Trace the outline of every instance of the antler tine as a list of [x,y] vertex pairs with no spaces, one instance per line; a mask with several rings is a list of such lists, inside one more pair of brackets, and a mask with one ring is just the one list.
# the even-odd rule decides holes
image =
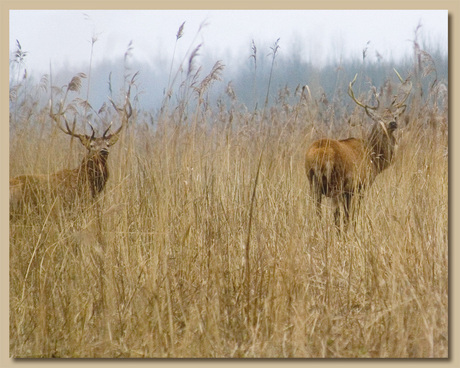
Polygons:
[[[399,103],[395,104],[396,109],[397,108],[406,107],[406,105],[405,103],[409,96],[411,91],[411,87],[409,90],[402,99]],[[396,103],[396,99],[397,97],[396,95],[394,103],[395,101]]]
[[102,138],[105,138],[106,135],[110,129],[113,123],[113,121],[111,121],[108,127],[104,132]]
[[[76,123],[76,116],[74,116],[74,120],[72,125],[73,127],[73,129],[70,129],[69,124],[67,119],[63,113],[62,114],[62,115],[64,119],[65,125],[67,129],[68,130],[60,129],[62,130],[67,134],[80,139],[81,140],[84,136],[85,135],[74,133],[73,130],[74,130]],[[93,134],[92,139],[94,136],[94,131],[93,129]],[[58,126],[59,128],[59,125]]]
[[403,80],[399,73],[398,73],[396,69],[393,69],[396,74],[398,77],[402,85],[403,86],[407,84],[408,84],[407,92],[405,94],[401,101],[397,103],[396,102],[398,96],[395,96],[394,100],[392,104],[393,105],[397,108],[404,108],[405,111],[406,105],[405,103],[408,98],[411,92],[412,88],[412,84],[409,79],[411,79],[409,75],[406,80]]
[[88,119],[88,124],[90,125],[92,132],[91,139],[94,139],[95,135],[95,130],[93,126],[89,120]]
[[398,77],[401,82],[401,83],[405,83],[405,82],[402,78],[398,72],[394,67],[393,69],[394,71]]
[[109,100],[114,108],[117,112],[118,113],[119,113],[121,109],[117,106],[116,105],[112,99],[113,98],[108,97]]
[[125,106],[124,110],[123,108],[124,115],[122,118],[122,122],[120,126],[111,136],[118,135],[122,129],[124,125],[128,123],[128,121],[132,114],[132,107],[129,98],[127,98],[127,104],[130,112],[126,111],[126,104]]
[[[123,109],[117,106],[116,105],[113,100],[109,97],[109,100],[119,115],[122,115],[122,122],[119,128],[112,134],[107,138],[109,138],[113,136],[118,134],[122,129],[125,124],[128,121],[132,114],[132,108],[129,97],[129,90],[128,93],[126,97],[126,101],[125,105]],[[112,121],[109,127],[106,131],[106,134],[110,128],[111,124],[112,125]]]
[[[109,97],[109,100],[116,111],[120,114],[124,112],[127,116],[128,118],[131,116],[132,112],[132,107],[129,98],[129,94],[127,94],[126,98],[126,102],[124,107],[122,108],[118,107],[113,100]],[[129,110],[129,114],[126,110],[126,106],[128,105],[130,112]]]
[[[129,85],[128,90],[126,97],[125,107],[126,118],[128,119],[131,117],[132,113],[132,106],[130,100],[130,98],[131,88],[135,81],[135,79],[139,73],[139,71],[137,71],[133,76],[131,80]],[[129,110],[129,112],[126,111],[126,106],[128,106]]]
[[110,136],[105,137],[106,133],[110,130],[112,123],[111,121],[110,125],[104,133],[104,137],[108,139],[118,135],[124,126],[132,115],[133,111],[132,106],[130,100],[131,88],[134,83],[137,76],[139,72],[136,72],[131,79],[128,88],[125,98],[125,103],[123,108],[118,107],[113,100],[109,96],[109,100],[114,108],[117,112],[117,113],[121,115],[122,122],[120,126],[114,133],[109,135]]
[[380,100],[376,97],[377,102],[377,106],[371,106],[364,104],[356,99],[355,95],[353,91],[352,87],[356,81],[357,77],[357,73],[352,82],[349,83],[348,90],[348,94],[357,105],[364,108],[366,112],[366,113],[369,117],[373,118],[370,113],[369,109],[373,110],[377,110],[379,108],[380,104]]
[[[59,112],[55,115],[52,108],[51,100],[50,102],[50,117],[55,121],[56,125],[59,129],[65,133],[74,137],[80,138],[80,135],[78,134],[73,133],[69,126],[67,119],[62,110],[62,102],[60,105]],[[65,129],[61,126],[59,117],[63,116],[61,117],[63,117],[65,123],[66,129]],[[76,117],[74,117],[74,124],[76,120]]]
[[128,106],[129,111],[130,112],[126,111],[126,104],[125,106],[125,111],[127,120],[128,119],[131,117],[132,113],[133,112],[131,103],[129,98],[127,98],[127,102],[126,103]]

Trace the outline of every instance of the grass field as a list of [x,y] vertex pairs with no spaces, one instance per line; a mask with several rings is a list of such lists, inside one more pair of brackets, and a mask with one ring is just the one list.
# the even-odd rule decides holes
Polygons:
[[[240,106],[236,97],[229,92],[232,103],[214,110],[206,102],[206,89],[218,78],[223,66],[217,63],[210,74],[201,81],[197,90],[184,92],[177,106],[167,106],[151,123],[151,114],[135,109],[130,123],[108,158],[111,177],[101,197],[87,205],[49,211],[48,198],[41,198],[42,210],[10,221],[10,357],[262,357],[341,358],[356,357],[387,358],[448,357],[448,150],[447,107],[420,100],[413,98],[396,134],[398,144],[393,165],[378,176],[372,187],[365,193],[360,212],[348,232],[336,232],[331,206],[326,202],[322,219],[317,218],[304,168],[304,156],[309,143],[320,137],[342,138],[365,135],[370,124],[363,111],[343,113],[350,100],[340,101],[341,117],[315,98],[292,91],[298,102],[284,99],[282,90],[276,103],[252,112]],[[10,177],[25,174],[46,174],[78,166],[84,155],[84,148],[57,129],[48,115],[48,108],[27,100],[21,105],[14,105],[10,117]],[[196,91],[197,106],[187,104]]]
[[[104,194],[93,207],[61,213],[59,217],[38,216],[10,222],[10,356],[15,357],[447,357],[448,349],[448,188],[447,132],[441,126],[421,128],[423,122],[411,119],[410,125],[397,132],[399,145],[394,164],[379,176],[366,195],[355,228],[344,234],[336,233],[329,208],[321,221],[316,218],[303,166],[304,152],[313,138],[329,132],[318,132],[305,116],[311,110],[301,105],[297,115],[274,108],[267,120],[273,124],[258,124],[251,114],[232,111],[232,123],[225,112],[217,116],[201,115],[194,125],[176,125],[173,116],[160,122],[154,131],[137,116],[109,157],[111,177]],[[10,174],[46,173],[77,166],[84,149],[76,144],[70,152],[68,139],[57,130],[38,134],[32,121],[11,139]],[[347,137],[348,128],[333,134]],[[43,117],[42,127],[53,124]]]

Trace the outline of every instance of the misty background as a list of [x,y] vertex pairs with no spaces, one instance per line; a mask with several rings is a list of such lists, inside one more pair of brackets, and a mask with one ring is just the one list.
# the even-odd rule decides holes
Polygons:
[[83,83],[79,97],[88,101],[96,111],[108,103],[108,96],[120,101],[120,94],[130,77],[138,71],[136,87],[133,92],[135,108],[149,112],[153,118],[160,110],[166,97],[172,106],[182,100],[185,87],[192,88],[209,74],[216,65],[223,66],[218,80],[213,82],[204,97],[207,104],[213,108],[238,103],[241,108],[251,110],[276,103],[295,103],[299,98],[301,88],[307,84],[313,98],[321,102],[343,100],[349,82],[358,74],[359,78],[356,88],[367,90],[369,85],[382,86],[388,78],[395,79],[394,68],[404,78],[413,72],[415,60],[429,64],[422,88],[426,89],[434,82],[448,83],[448,20],[447,11],[202,11],[16,11],[10,11],[10,94],[22,87],[22,92],[35,90],[44,105],[50,98],[49,83],[59,87],[68,84],[75,74],[84,73]]

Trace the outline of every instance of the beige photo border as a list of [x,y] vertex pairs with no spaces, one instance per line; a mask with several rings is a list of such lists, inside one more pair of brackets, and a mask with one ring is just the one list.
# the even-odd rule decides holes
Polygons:
[[[21,366],[27,365],[52,366],[70,365],[74,367],[113,366],[156,365],[165,366],[186,365],[197,366],[205,364],[240,365],[306,365],[310,367],[335,365],[374,364],[381,366],[403,366],[407,367],[446,366],[460,367],[460,353],[454,347],[458,345],[459,319],[457,312],[459,310],[458,273],[456,266],[459,262],[459,253],[456,242],[459,238],[456,225],[459,197],[455,190],[459,179],[458,163],[459,157],[455,142],[460,142],[459,115],[455,101],[459,102],[459,74],[455,64],[459,65],[459,28],[460,0],[418,1],[385,1],[379,0],[357,1],[324,0],[320,1],[304,0],[269,0],[229,1],[192,0],[116,1],[99,0],[89,1],[44,1],[0,0],[0,34],[1,46],[0,68],[1,104],[0,108],[1,168],[2,178],[0,182],[1,249],[0,283],[1,287],[0,320],[0,367]],[[135,360],[97,359],[77,360],[21,359],[15,360],[9,358],[9,243],[7,179],[9,167],[9,131],[8,103],[9,17],[9,11],[14,9],[134,9],[325,9],[349,10],[354,9],[430,10],[438,9],[447,10],[449,15],[449,262],[449,359],[346,359],[329,360],[317,359],[237,359],[184,359],[139,359]]]

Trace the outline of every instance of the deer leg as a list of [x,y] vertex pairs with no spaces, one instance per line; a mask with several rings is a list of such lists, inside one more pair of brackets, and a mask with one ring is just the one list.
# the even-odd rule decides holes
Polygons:
[[340,211],[340,200],[334,198],[333,200],[335,209],[334,212],[334,217],[335,225],[338,231],[342,230],[341,229],[341,225],[340,216],[341,218]]
[[334,213],[335,226],[339,231],[341,226],[340,221],[340,207],[338,206],[336,206]]
[[322,203],[322,195],[321,186],[318,182],[316,177],[312,175],[310,179],[311,185],[311,190],[312,196],[314,200],[316,209],[316,213],[319,220],[321,220],[322,214],[321,201]]
[[346,193],[343,194],[344,218],[344,227],[347,231],[350,220],[351,204],[351,202],[352,197],[351,193],[344,192]]
[[317,216],[319,220],[320,222],[322,218],[322,213],[321,200],[321,196],[319,195],[316,199],[316,210]]
[[317,189],[315,192],[314,197],[315,195],[316,212],[319,219],[320,221],[322,217],[322,206],[321,208],[322,196],[321,191]]

